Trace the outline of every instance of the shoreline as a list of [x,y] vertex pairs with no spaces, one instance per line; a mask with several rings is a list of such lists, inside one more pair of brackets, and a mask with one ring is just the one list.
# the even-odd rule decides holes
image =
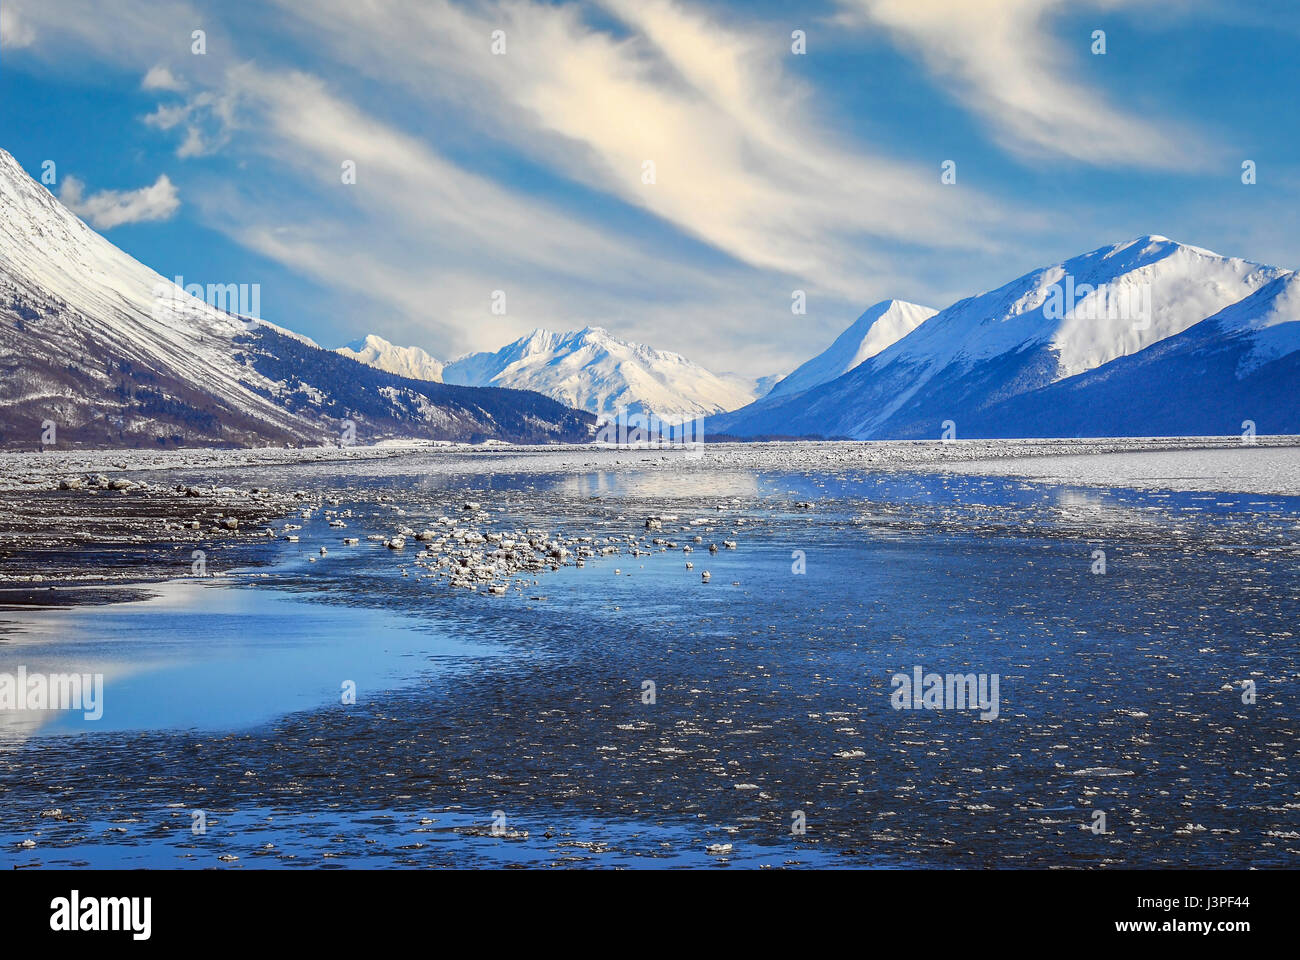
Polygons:
[[1260,435],[1247,444],[1238,436],[1214,437],[1084,438],[915,440],[819,440],[705,443],[692,451],[673,446],[619,447],[588,445],[445,445],[384,443],[372,446],[290,448],[279,447],[233,448],[194,447],[163,451],[115,448],[32,451],[0,451],[0,491],[29,488],[52,489],[48,484],[69,474],[96,472],[105,474],[212,469],[223,470],[372,462],[414,457],[436,457],[450,464],[476,464],[465,472],[480,472],[477,463],[500,458],[512,467],[527,463],[596,459],[600,465],[621,465],[624,458],[664,458],[688,469],[769,461],[801,449],[823,454],[834,452],[847,463],[880,468],[895,468],[939,463],[1184,450],[1300,448],[1300,435]]
[[[199,550],[206,560],[220,557],[222,568],[259,567],[273,561],[261,548],[281,535],[271,527],[304,510],[321,510],[335,466],[353,473],[412,471],[426,476],[463,477],[468,488],[499,474],[673,474],[688,482],[721,473],[906,472],[1011,478],[1035,484],[1271,496],[1300,496],[1300,437],[1261,437],[1252,445],[1235,438],[1160,438],[1089,440],[1000,440],[819,442],[707,445],[703,451],[556,446],[432,447],[428,445],[322,448],[197,449],[172,451],[53,451],[0,457],[0,605],[38,606],[55,594],[63,602],[105,602],[94,595],[108,587],[143,586],[187,577]],[[1202,476],[1170,476],[1170,462],[1186,465],[1191,453],[1205,470]]]

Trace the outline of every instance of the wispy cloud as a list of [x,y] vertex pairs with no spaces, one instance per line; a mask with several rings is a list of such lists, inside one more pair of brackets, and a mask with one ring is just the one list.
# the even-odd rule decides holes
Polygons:
[[[917,51],[942,85],[990,126],[1002,144],[1009,149],[1036,156],[1055,155],[1101,166],[1130,166],[1159,169],[1193,169],[1205,166],[1208,150],[1200,137],[1164,119],[1140,116],[1109,101],[1097,84],[1086,83],[1081,70],[1070,67],[1090,55],[1091,34],[1078,35],[1073,54],[1051,33],[1047,22],[1051,14],[1081,7],[1062,0],[840,0],[847,15],[842,22],[884,26],[904,45]],[[1093,7],[1117,7],[1117,0],[1094,0]]]
[[31,24],[20,17],[19,12],[10,6],[0,6],[0,47],[15,49],[26,47],[33,43],[36,37],[35,31]]
[[16,24],[16,32],[37,55],[52,60],[76,52],[83,56],[90,52],[98,59],[118,64],[155,63],[168,56],[188,55],[191,31],[203,27],[215,36],[216,27],[206,22],[195,6],[185,0],[116,0],[110,5],[97,0],[5,0],[0,12],[0,25]]
[[[1080,229],[1077,193],[1026,210],[1004,172],[1041,156],[1068,157],[1088,167],[1157,171],[1191,165],[1199,140],[1167,119],[1109,99],[1088,73],[1087,36],[1072,50],[1057,28],[1066,0],[839,0],[835,41],[843,58],[865,34],[844,29],[854,23],[916,55],[946,93],[986,125],[1012,161],[995,174],[944,187],[926,124],[869,134],[883,116],[845,116],[843,102],[827,95],[825,64],[791,54],[789,18],[702,0],[322,0],[265,5],[119,0],[110,12],[94,0],[5,0],[5,29],[28,39],[22,54],[55,73],[67,63],[111,64],[155,97],[146,150],[165,142],[180,157],[206,159],[177,167],[190,217],[294,272],[350,305],[329,319],[353,338],[376,326],[440,354],[493,347],[536,326],[569,328],[591,323],[725,367],[767,373],[804,359],[808,338],[831,340],[865,304],[891,295],[939,305],[980,282],[1004,280],[1010,264],[1030,268],[1046,236],[1056,252],[1069,252]],[[85,199],[79,184],[74,201],[105,222],[150,205],[109,193]],[[882,109],[944,97],[924,84]],[[794,289],[808,291],[811,314],[794,319],[789,300]],[[489,313],[490,294],[499,288],[509,295],[506,316]],[[208,31],[208,55],[190,55],[190,33]],[[341,183],[342,162],[356,162],[357,183]],[[1109,230],[1114,210],[1096,212],[1096,230]],[[493,53],[493,31],[504,31],[505,53]],[[1118,0],[1088,0],[1104,13]],[[875,69],[865,54],[853,70]]]
[[169,219],[180,207],[178,191],[166,174],[159,176],[153,185],[130,191],[105,190],[86,196],[84,184],[74,176],[64,176],[59,195],[61,202],[72,211],[87,220],[98,229],[107,229],[126,224]]
[[[205,89],[186,97],[181,102],[159,103],[155,110],[142,119],[146,125],[165,131],[180,127],[184,129],[184,137],[176,151],[177,156],[183,158],[207,155],[219,150],[228,144],[236,124],[236,97],[228,89],[218,90]],[[164,68],[155,67],[151,69],[142,83],[143,88],[169,92],[179,92],[188,88],[188,84]],[[160,83],[155,75],[160,69],[166,72]],[[156,86],[150,87],[150,77],[155,77]],[[169,86],[161,84],[170,80]]]
[[[743,265],[710,267],[654,251],[648,243],[573,214],[456,165],[424,141],[383,122],[335,94],[318,78],[301,72],[269,73],[247,64],[232,70],[225,92],[238,106],[241,122],[258,130],[248,148],[291,177],[300,192],[278,191],[274,208],[233,187],[199,202],[206,218],[241,243],[302,273],[374,301],[376,315],[400,318],[435,339],[431,346],[444,353],[494,347],[535,327],[618,323],[620,331],[684,350],[702,338],[722,341],[766,302],[773,314],[789,304],[788,286],[761,275],[738,276]],[[508,294],[506,315],[490,313],[491,293],[499,289]],[[343,183],[343,162],[355,163],[356,183]],[[757,336],[754,354],[771,351]]]
[[[881,245],[906,241],[947,247],[980,246],[1007,211],[972,189],[943,194],[937,166],[894,161],[815,122],[814,91],[784,68],[790,41],[780,33],[720,22],[694,9],[664,0],[605,0],[605,12],[619,21],[618,28],[590,25],[578,6],[514,1],[465,9],[441,1],[414,6],[393,0],[377,0],[362,7],[344,0],[326,0],[300,12],[299,22],[331,42],[333,54],[382,82],[400,81],[409,93],[429,103],[459,102],[466,122],[545,163],[559,175],[596,187],[625,203],[644,209],[745,264],[785,274],[845,296],[861,294],[864,278],[881,259]],[[492,55],[492,31],[505,31],[506,54]],[[646,163],[654,164],[654,184],[645,183]]]

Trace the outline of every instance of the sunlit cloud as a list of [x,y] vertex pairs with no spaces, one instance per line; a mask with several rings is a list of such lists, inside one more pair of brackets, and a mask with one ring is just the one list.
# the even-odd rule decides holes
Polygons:
[[[15,24],[16,35],[38,56],[52,60],[74,52],[116,64],[146,64],[153,66],[170,57],[189,56],[192,30],[203,28],[214,34],[215,29],[193,4],[180,0],[115,0],[110,5],[97,0],[5,0],[0,12],[0,24],[7,32],[10,24]],[[6,35],[3,43],[10,46],[10,38]]]
[[32,44],[36,38],[35,30],[30,23],[22,18],[16,9],[11,6],[0,6],[0,47],[15,49],[26,47]]
[[154,184],[135,190],[126,191],[106,190],[87,195],[83,183],[74,176],[64,176],[58,197],[68,209],[85,219],[98,229],[104,230],[127,224],[170,219],[181,206],[177,188],[165,174],[159,176]]
[[[662,0],[640,3],[609,0],[605,11],[621,20],[622,31],[588,26],[579,7],[513,1],[468,9],[437,2],[418,7],[387,0],[360,6],[341,0],[326,0],[304,12],[300,21],[331,42],[333,54],[432,103],[461,100],[471,122],[565,175],[665,219],[678,229],[753,267],[774,270],[845,296],[858,296],[880,244],[901,241],[954,247],[986,245],[989,226],[1002,221],[1007,212],[975,190],[941,196],[937,167],[895,162],[814,123],[809,103],[815,92],[783,70],[789,39],[719,23],[687,7]],[[502,30],[507,53],[493,56],[490,46],[493,30]]]
[[[1163,169],[1190,169],[1206,165],[1207,146],[1199,136],[1165,119],[1140,115],[1111,102],[1096,83],[1088,83],[1075,65],[1090,55],[1091,33],[1078,36],[1072,52],[1051,31],[1047,22],[1052,14],[1071,9],[1065,0],[840,0],[852,15],[843,20],[886,27],[903,45],[918,52],[943,88],[983,119],[1006,148],[1033,155],[1057,155],[1100,166],[1130,166]],[[1093,7],[1116,7],[1114,0],[1094,0]]]
[[[983,280],[1004,281],[1014,265],[1031,268],[1045,236],[1065,255],[1060,224],[1105,213],[1023,206],[998,178],[964,178],[957,189],[940,184],[940,156],[899,136],[868,137],[871,119],[838,116],[819,80],[790,50],[789,23],[737,6],[668,0],[475,0],[279,2],[271,7],[123,0],[110,12],[91,0],[5,0],[5,36],[24,38],[19,54],[55,74],[67,63],[105,64],[154,102],[138,113],[150,148],[186,160],[169,173],[185,188],[186,217],[363,308],[328,318],[350,338],[378,331],[444,355],[492,347],[539,326],[562,330],[592,324],[725,368],[786,372],[805,358],[806,338],[830,340],[869,303],[892,296],[940,306],[971,288],[970,265],[979,262]],[[1086,73],[1086,36],[1073,51],[1054,28],[1064,1],[842,0],[834,41],[844,50],[869,37],[915,55],[941,91],[987,127],[1012,169],[1047,154],[1107,168],[1156,170],[1189,165],[1200,141],[1171,120],[1111,102]],[[133,208],[126,198],[85,197],[66,197],[106,224]],[[794,290],[807,292],[809,316],[793,318],[789,306]],[[508,293],[507,314],[487,312],[494,290]],[[206,30],[207,55],[191,54],[191,32]],[[356,183],[339,179],[343,162],[355,163]]]

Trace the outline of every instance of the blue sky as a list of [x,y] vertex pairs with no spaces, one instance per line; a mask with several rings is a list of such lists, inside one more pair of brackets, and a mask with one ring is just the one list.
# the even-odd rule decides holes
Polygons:
[[[826,345],[868,305],[890,296],[938,307],[1105,243],[1153,233],[1257,261],[1300,267],[1300,124],[1295,123],[1300,4],[1154,0],[839,0],[807,4],[604,0],[588,3],[315,0],[311,3],[0,0],[0,143],[38,179],[47,160],[55,163],[53,191],[116,244],[165,275],[192,282],[260,283],[262,316],[333,346],[372,332],[445,358],[498,346],[537,327],[605,326],[618,335],[682,353],[720,372],[784,373]],[[791,315],[791,291],[807,291],[808,315]],[[941,164],[956,162],[956,184],[941,184]],[[1242,161],[1256,163],[1257,183],[1241,183]],[[491,312],[494,290],[506,292],[506,314]],[[806,54],[792,52],[792,31],[805,31]],[[1105,30],[1106,53],[1093,54],[1093,31]],[[342,183],[343,162],[356,163],[356,183]],[[206,53],[193,53],[193,30],[204,30]],[[492,52],[495,30],[504,31],[504,53]]]

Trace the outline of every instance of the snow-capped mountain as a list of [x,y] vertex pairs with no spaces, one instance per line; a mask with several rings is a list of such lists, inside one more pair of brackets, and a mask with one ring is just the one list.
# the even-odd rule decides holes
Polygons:
[[1245,432],[1248,422],[1258,434],[1294,434],[1300,432],[1300,292],[1300,275],[1289,273],[1275,279],[1251,295],[1176,335],[1088,372],[1004,401],[965,424],[967,436],[1233,435]]
[[[844,436],[858,438],[938,438],[945,420],[954,421],[957,436],[989,435],[1023,436],[1021,425],[993,416],[999,405],[1107,366],[1117,359],[1137,354],[1240,302],[1289,271],[1220,255],[1154,235],[1100,249],[1025,275],[1001,288],[953,304],[841,377],[799,394],[709,419],[709,434]],[[1114,431],[1099,423],[1101,434]]]
[[397,436],[439,439],[582,440],[591,436],[594,418],[535,394],[467,389],[404,379],[366,366],[246,314],[257,293],[226,284],[203,287],[204,297],[190,296],[89,228],[28,175],[11,155],[0,149],[0,443],[37,446],[52,422],[57,445],[263,444],[269,442],[335,442],[347,434],[345,421],[353,422],[357,443]]
[[336,349],[336,352],[373,367],[411,379],[441,382],[444,364],[417,346],[399,347],[376,335],[368,335]]
[[540,329],[491,353],[473,353],[445,365],[442,378],[448,383],[536,390],[563,403],[596,414],[600,420],[614,419],[622,409],[631,415],[653,415],[669,423],[741,407],[754,399],[754,392],[736,382],[725,380],[680,355],[617,339],[601,327],[589,327],[576,332],[556,333]]
[[764,399],[800,393],[839,377],[904,337],[923,322],[937,313],[934,309],[905,301],[890,299],[871,306],[824,351],[806,362],[774,386]]

